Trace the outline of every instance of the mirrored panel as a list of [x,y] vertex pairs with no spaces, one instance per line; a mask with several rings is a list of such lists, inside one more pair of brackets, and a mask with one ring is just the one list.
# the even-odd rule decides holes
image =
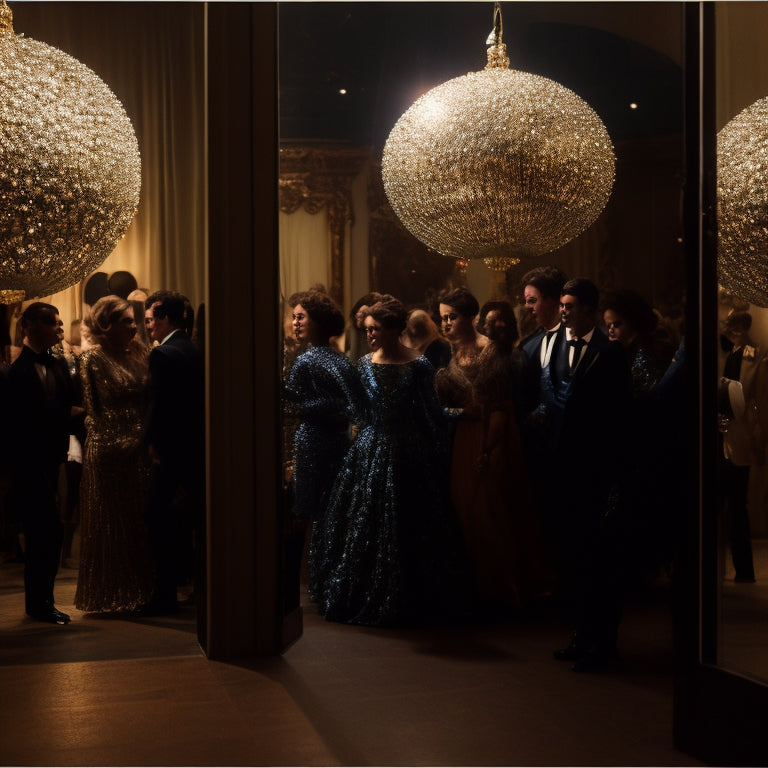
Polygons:
[[732,2],[716,4],[718,201],[719,367],[718,427],[720,432],[719,481],[719,572],[721,588],[718,663],[726,669],[768,681],[768,658],[764,652],[768,641],[768,467],[765,460],[768,443],[768,189],[768,67],[760,51],[760,32],[768,23],[768,6],[762,3]]
[[[608,317],[599,312],[600,327],[618,345],[633,316],[637,328],[623,337],[638,399],[659,384],[678,350],[684,331],[685,257],[682,212],[685,166],[683,131],[683,3],[502,3],[504,41],[511,69],[547,78],[579,95],[604,125],[615,153],[615,176],[605,208],[577,236],[530,256],[524,253],[506,263],[444,250],[413,234],[385,192],[382,169],[387,140],[399,119],[419,98],[442,83],[485,68],[489,35],[494,29],[494,3],[312,3],[292,2],[279,5],[280,51],[280,291],[284,306],[284,376],[289,377],[304,349],[301,322],[289,297],[312,287],[322,287],[342,309],[346,326],[331,344],[354,363],[369,351],[368,336],[356,323],[358,301],[373,291],[395,295],[406,307],[423,309],[440,324],[437,296],[444,290],[465,285],[479,301],[509,300],[522,338],[536,329],[538,323],[523,303],[522,276],[533,267],[553,264],[571,277],[588,277],[605,297],[626,290],[642,300],[639,315],[624,292]],[[590,449],[595,466],[622,466],[623,504],[633,508],[624,540],[637,558],[631,586],[668,581],[680,518],[680,410],[668,406],[678,394],[668,389],[664,407],[642,406],[650,416],[615,441]],[[289,407],[284,422],[284,480],[287,506],[286,542],[295,585],[306,591],[306,542],[309,534],[291,516],[295,511],[296,434],[301,412]],[[427,203],[415,217],[429,223]],[[477,126],[494,116],[477,114]],[[476,167],[489,159],[478,151]]]

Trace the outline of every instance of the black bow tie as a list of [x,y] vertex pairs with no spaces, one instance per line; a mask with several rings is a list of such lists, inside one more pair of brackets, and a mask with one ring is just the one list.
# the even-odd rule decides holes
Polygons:
[[569,339],[567,342],[569,346],[574,347],[576,351],[579,351],[582,347],[586,345],[587,342],[581,338],[576,339]]
[[33,353],[35,358],[35,362],[41,365],[45,366],[50,367],[54,365],[54,358],[48,351],[40,353]]

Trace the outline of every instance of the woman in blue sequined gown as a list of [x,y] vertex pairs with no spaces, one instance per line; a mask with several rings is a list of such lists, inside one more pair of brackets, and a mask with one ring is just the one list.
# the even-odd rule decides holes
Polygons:
[[299,420],[294,439],[292,486],[292,509],[295,516],[312,522],[308,567],[310,599],[317,600],[325,575],[319,564],[326,562],[327,537],[324,518],[330,492],[350,443],[350,424],[358,421],[363,394],[357,373],[347,357],[329,345],[329,340],[344,330],[344,316],[330,297],[318,291],[306,291],[291,296],[293,330],[298,343],[308,348],[297,357],[288,375],[284,394],[286,412]]
[[320,608],[328,620],[376,626],[415,623],[446,615],[447,602],[453,610],[462,606],[461,590],[466,584],[460,540],[448,498],[448,427],[438,403],[434,386],[434,367],[422,356],[398,342],[407,317],[403,305],[391,296],[386,296],[369,310],[364,321],[372,352],[359,360],[358,369],[367,398],[367,421],[347,454],[327,511],[327,530],[332,545],[327,549],[329,574]]

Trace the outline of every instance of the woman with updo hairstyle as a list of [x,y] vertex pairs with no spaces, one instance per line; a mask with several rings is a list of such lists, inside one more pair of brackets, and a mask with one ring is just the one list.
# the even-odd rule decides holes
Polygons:
[[545,592],[549,576],[545,567],[541,537],[533,512],[532,498],[518,425],[518,409],[522,363],[516,347],[518,329],[513,306],[507,301],[488,301],[479,311],[477,330],[489,339],[477,359],[469,404],[459,412],[451,466],[451,497],[466,546],[471,567],[480,615],[484,618],[494,618],[519,612],[534,598]]
[[364,324],[371,352],[357,363],[366,399],[366,421],[346,456],[327,511],[327,527],[335,543],[328,549],[327,580],[320,608],[328,620],[376,626],[416,623],[462,605],[461,589],[465,587],[461,544],[447,492],[448,426],[435,395],[433,366],[417,351],[404,346],[400,340],[408,316],[402,302],[386,294],[365,312]]
[[80,610],[91,612],[131,611],[148,602],[154,592],[148,538],[144,519],[149,475],[149,462],[142,438],[143,419],[145,414],[148,371],[148,348],[137,340],[133,306],[125,299],[111,295],[99,298],[84,321],[84,329],[91,346],[81,357],[80,370],[86,431],[80,501],[80,562],[75,604]]
[[350,444],[350,425],[359,422],[363,395],[359,379],[353,366],[346,356],[330,345],[330,340],[344,331],[344,316],[332,298],[316,289],[293,294],[288,301],[292,311],[292,327],[301,351],[288,373],[284,391],[285,413],[299,421],[293,440],[293,468],[290,482],[293,514],[300,520],[312,525],[309,553],[309,597],[314,601],[318,599],[325,576],[319,566],[328,559],[325,551],[328,546],[325,515],[331,489]]
[[487,344],[487,338],[478,332],[475,326],[475,321],[479,311],[479,303],[473,294],[464,286],[444,291],[438,296],[442,335],[451,343],[453,351],[453,362],[471,378],[475,364],[482,348]]
[[445,367],[449,362],[452,354],[449,342],[441,337],[438,327],[425,309],[415,308],[408,313],[407,322],[402,341],[407,346],[423,354],[432,364],[436,370]]
[[350,311],[345,342],[346,344],[345,353],[353,364],[368,352],[367,340],[363,323],[365,313],[369,307],[378,302],[382,295],[375,291],[364,294],[354,303]]

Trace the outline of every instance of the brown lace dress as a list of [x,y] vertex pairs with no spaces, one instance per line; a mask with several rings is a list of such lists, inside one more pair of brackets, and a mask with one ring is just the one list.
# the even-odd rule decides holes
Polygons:
[[499,354],[494,343],[489,343],[468,365],[460,366],[453,361],[447,368],[438,372],[437,386],[441,403],[447,407],[465,409],[457,421],[452,453],[450,490],[455,513],[462,532],[473,574],[476,593],[481,602],[500,610],[523,608],[530,600],[543,592],[548,579],[540,536],[535,520],[531,494],[515,412],[514,399],[519,373],[519,363],[513,354]]
[[75,602],[77,609],[92,612],[110,612],[134,609],[151,599],[153,580],[144,515],[149,474],[147,453],[141,438],[148,372],[146,351],[136,344],[133,354],[116,359],[97,346],[83,354],[80,372],[86,416],[86,435],[80,500],[81,534],[79,574]]

